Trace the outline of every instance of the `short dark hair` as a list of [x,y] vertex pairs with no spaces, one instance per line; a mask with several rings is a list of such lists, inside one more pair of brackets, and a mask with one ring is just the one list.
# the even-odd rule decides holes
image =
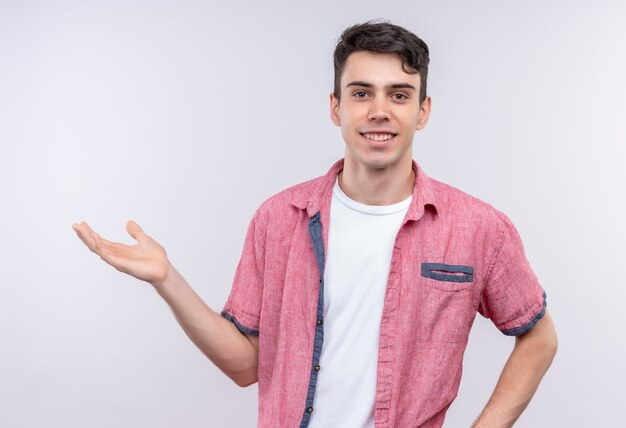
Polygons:
[[388,53],[396,55],[402,60],[402,67],[405,72],[411,74],[420,73],[420,89],[419,100],[421,104],[426,97],[427,78],[429,61],[429,50],[427,44],[413,33],[401,27],[387,22],[374,20],[361,24],[357,24],[348,28],[341,34],[334,51],[334,95],[340,100],[341,91],[340,80],[348,56],[354,52],[365,51],[380,53]]

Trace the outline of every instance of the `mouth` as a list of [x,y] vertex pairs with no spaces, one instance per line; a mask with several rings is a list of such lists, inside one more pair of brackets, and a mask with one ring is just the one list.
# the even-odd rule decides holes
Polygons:
[[387,145],[389,141],[393,139],[397,134],[393,133],[387,133],[376,132],[372,133],[361,133],[359,134],[369,142],[374,145],[381,146]]

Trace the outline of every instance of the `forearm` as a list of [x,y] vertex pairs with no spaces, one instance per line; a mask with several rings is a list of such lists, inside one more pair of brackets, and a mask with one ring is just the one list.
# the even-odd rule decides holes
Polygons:
[[492,396],[480,416],[474,424],[472,428],[490,428],[511,427],[525,409],[538,388],[539,384],[549,367],[555,355],[557,346],[556,335],[550,316],[547,312],[543,319],[524,337],[517,338],[515,347],[507,361]]
[[257,351],[249,339],[243,334],[230,322],[208,307],[194,291],[176,269],[170,265],[170,271],[162,284],[153,284],[156,290],[163,298],[171,309],[175,317],[187,335],[198,348],[221,370],[240,386],[246,386],[256,381],[257,361]]

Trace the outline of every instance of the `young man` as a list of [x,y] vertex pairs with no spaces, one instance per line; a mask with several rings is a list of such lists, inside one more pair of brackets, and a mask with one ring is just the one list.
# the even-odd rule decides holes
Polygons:
[[388,23],[368,23],[351,27],[343,33],[335,51],[335,87],[330,99],[331,120],[340,127],[345,144],[345,158],[334,164],[326,175],[284,190],[265,201],[255,213],[250,224],[232,290],[220,316],[205,305],[168,261],[164,249],[131,220],[126,229],[139,243],[131,247],[102,239],[85,222],[73,227],[87,246],[116,268],[151,283],[165,299],[188,336],[218,367],[242,387],[259,382],[259,427],[440,427],[459,387],[463,354],[476,312],[491,319],[504,334],[517,336],[514,348],[492,396],[474,427],[510,427],[528,404],[557,351],[556,333],[546,308],[545,293],[526,260],[519,235],[508,218],[488,204],[426,176],[412,157],[413,134],[426,125],[432,105],[425,88],[429,58],[427,44],[405,29]]

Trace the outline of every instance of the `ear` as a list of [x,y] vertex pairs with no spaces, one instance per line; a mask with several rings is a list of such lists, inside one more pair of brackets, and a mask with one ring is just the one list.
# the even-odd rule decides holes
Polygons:
[[432,105],[432,101],[430,96],[427,96],[422,103],[420,109],[420,115],[416,125],[416,130],[420,130],[424,128],[428,120],[431,111]]
[[339,101],[336,96],[332,92],[330,95],[330,114],[332,122],[337,126],[340,126],[339,107]]

